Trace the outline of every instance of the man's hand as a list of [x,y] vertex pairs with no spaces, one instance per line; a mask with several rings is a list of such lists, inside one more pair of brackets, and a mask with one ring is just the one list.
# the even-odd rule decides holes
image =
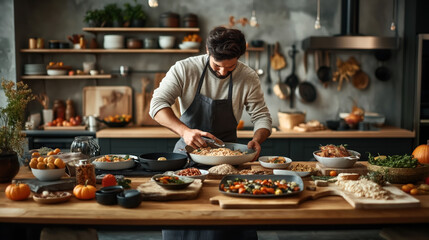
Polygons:
[[257,160],[259,156],[261,151],[261,147],[258,141],[254,140],[250,140],[252,141],[249,141],[247,145],[248,149],[252,149],[256,151],[258,153],[254,156],[256,157],[251,161],[255,161]]
[[202,131],[197,129],[190,129],[185,131],[184,130],[183,136],[182,136],[186,144],[194,148],[194,149],[204,147],[208,146],[207,145],[204,139],[201,138],[203,137],[207,137],[212,139],[216,139],[217,138],[213,135],[207,132]]

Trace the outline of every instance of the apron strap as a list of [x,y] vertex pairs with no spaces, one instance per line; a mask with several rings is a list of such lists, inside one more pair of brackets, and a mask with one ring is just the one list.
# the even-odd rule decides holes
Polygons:
[[199,95],[200,95],[200,90],[201,90],[205,75],[206,72],[209,64],[210,55],[207,60],[206,64],[200,77],[198,86],[197,91],[195,97]]

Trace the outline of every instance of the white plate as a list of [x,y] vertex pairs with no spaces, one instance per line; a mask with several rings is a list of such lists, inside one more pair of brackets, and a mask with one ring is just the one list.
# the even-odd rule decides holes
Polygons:
[[119,170],[126,169],[134,167],[135,163],[134,159],[135,160],[139,159],[138,158],[137,156],[126,154],[105,154],[108,155],[112,155],[121,157],[125,157],[127,155],[131,157],[133,159],[129,161],[113,162],[98,162],[94,161],[98,158],[102,157],[103,156],[99,156],[91,158],[92,163],[94,164],[96,169],[105,170]]
[[[259,161],[262,166],[266,168],[278,169],[282,169],[286,168],[291,164],[292,160],[289,158],[281,156],[261,156],[263,157],[259,157]],[[284,163],[269,163],[268,161],[273,158],[275,158],[276,157],[281,157],[285,158],[286,162]]]
[[274,169],[273,172],[274,175],[297,175],[301,177],[305,177],[309,175],[312,172],[307,172],[295,171],[279,169]]

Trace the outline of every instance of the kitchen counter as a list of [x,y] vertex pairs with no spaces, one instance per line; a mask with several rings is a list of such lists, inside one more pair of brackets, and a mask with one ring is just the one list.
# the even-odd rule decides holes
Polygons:
[[[387,126],[375,131],[359,131],[355,130],[343,131],[336,131],[328,130],[309,132],[285,131],[281,131],[274,129],[273,130],[270,138],[415,138],[415,132],[394,127],[387,127]],[[164,127],[127,127],[125,128],[107,128],[97,131],[96,136],[98,138],[179,138],[179,136],[170,130]],[[239,130],[237,133],[238,138],[253,138],[253,131],[249,130]]]
[[[417,209],[405,209],[400,208],[390,209],[355,209],[342,198],[337,196],[324,197],[319,199],[306,201],[294,208],[258,209],[223,209],[216,205],[210,203],[209,199],[214,196],[220,195],[218,188],[219,180],[206,180],[201,191],[196,199],[192,200],[172,201],[165,202],[159,201],[143,201],[139,207],[134,209],[125,209],[117,205],[113,206],[106,206],[98,204],[95,200],[82,201],[73,197],[69,202],[58,204],[39,204],[31,199],[23,201],[13,201],[6,199],[4,191],[7,185],[4,183],[0,184],[0,222],[4,223],[47,224],[111,225],[142,226],[161,226],[165,227],[172,226],[230,226],[244,225],[256,227],[277,227],[282,226],[290,228],[315,225],[327,225],[390,224],[429,223],[429,195],[420,195],[414,196],[421,201],[421,207]],[[28,168],[23,167],[15,179],[33,177]],[[132,189],[144,182],[149,181],[149,178],[132,178]],[[266,199],[260,199],[261,203]]]

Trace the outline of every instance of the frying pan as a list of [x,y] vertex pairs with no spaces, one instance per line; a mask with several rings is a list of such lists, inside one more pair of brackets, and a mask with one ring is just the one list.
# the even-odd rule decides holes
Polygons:
[[317,97],[317,93],[315,88],[314,85],[307,81],[299,83],[299,84],[296,89],[295,92],[296,95],[299,100],[305,103],[310,103],[315,101]]
[[267,89],[267,94],[270,95],[271,95],[272,91],[271,86],[272,81],[271,78],[271,65],[270,67],[271,61],[270,59],[271,55],[271,44],[267,44],[267,60],[268,58],[267,65],[267,78],[266,82],[268,86]]
[[[332,79],[332,77],[330,65],[330,57],[328,52],[324,52],[323,55],[323,61],[322,66],[319,67],[317,71],[317,75],[320,81],[323,83],[324,87],[327,87],[328,82]],[[318,57],[317,55],[316,57]]]
[[297,52],[296,47],[295,45],[292,45],[292,49],[293,50],[289,51],[289,56],[291,56],[292,60],[292,71],[290,75],[286,78],[285,83],[289,86],[291,91],[290,94],[290,107],[292,110],[294,102],[294,95],[295,89],[297,86],[299,82],[299,80],[295,73],[295,56]]
[[239,150],[247,154],[235,156],[207,156],[195,154],[191,153],[194,149],[190,146],[186,146],[185,149],[188,154],[193,161],[199,163],[206,165],[216,165],[225,164],[238,165],[243,163],[252,161],[256,157],[256,152],[252,149],[247,149],[247,145],[236,143],[225,143],[225,147],[234,150]]
[[[381,81],[388,81],[391,77],[391,71],[386,67],[382,65],[375,70],[375,77]],[[391,55],[391,51],[389,50],[378,50],[373,53],[378,61],[384,62],[390,59]]]

